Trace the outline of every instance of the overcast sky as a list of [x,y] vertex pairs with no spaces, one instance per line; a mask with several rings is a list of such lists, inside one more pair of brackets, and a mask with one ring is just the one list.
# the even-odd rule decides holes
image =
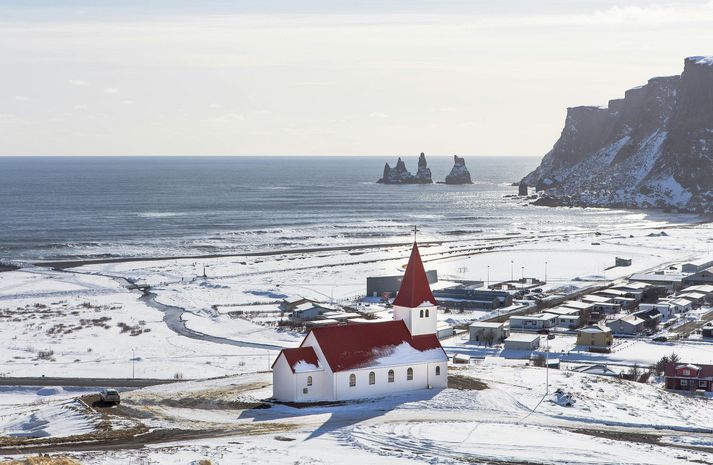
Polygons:
[[542,155],[551,148],[562,128],[567,107],[588,104],[603,105],[653,76],[680,74],[685,56],[713,54],[713,0],[663,3],[624,0],[620,2],[560,0],[542,1],[306,1],[62,1],[58,1],[0,0],[0,155],[412,155],[422,151],[435,155]]

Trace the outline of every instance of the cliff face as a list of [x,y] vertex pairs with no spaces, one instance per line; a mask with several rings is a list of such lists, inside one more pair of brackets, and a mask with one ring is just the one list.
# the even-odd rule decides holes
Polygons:
[[415,176],[406,169],[405,163],[399,157],[395,167],[391,168],[387,162],[385,165],[383,175],[377,182],[387,184],[428,184],[433,183],[430,169],[428,168],[424,153],[421,153],[418,161],[418,170]]
[[713,58],[691,57],[686,59],[683,73],[679,76],[652,78],[646,85],[627,91],[623,99],[611,100],[606,108],[594,107],[577,107],[568,109],[564,128],[559,139],[537,169],[524,178],[523,182],[541,192],[540,204],[643,208],[676,208],[693,211],[713,211]]

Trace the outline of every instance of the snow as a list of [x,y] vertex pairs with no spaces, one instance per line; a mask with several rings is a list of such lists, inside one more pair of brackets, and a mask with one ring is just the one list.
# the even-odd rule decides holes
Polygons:
[[713,65],[713,56],[692,56],[685,59],[692,61],[697,64],[704,65],[709,65],[709,66]]
[[446,355],[442,349],[438,348],[421,351],[414,348],[407,342],[403,342],[397,346],[387,349],[375,350],[377,357],[368,365],[373,366],[402,365],[433,362],[438,361],[447,361]]
[[101,417],[76,400],[65,400],[44,405],[35,403],[16,406],[11,410],[5,409],[0,414],[0,436],[36,438],[57,437],[64,437],[85,434],[93,432]]
[[303,360],[300,360],[299,362],[292,367],[293,368],[295,372],[301,372],[318,371],[322,370],[321,368],[315,365],[309,363]]

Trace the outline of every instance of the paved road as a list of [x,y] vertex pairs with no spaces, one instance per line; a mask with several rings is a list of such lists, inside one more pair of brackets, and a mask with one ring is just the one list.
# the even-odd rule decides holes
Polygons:
[[134,379],[128,378],[78,378],[56,377],[0,377],[0,386],[50,386],[95,387],[99,388],[108,387],[129,387],[138,388],[156,385],[185,381],[185,380],[139,378]]

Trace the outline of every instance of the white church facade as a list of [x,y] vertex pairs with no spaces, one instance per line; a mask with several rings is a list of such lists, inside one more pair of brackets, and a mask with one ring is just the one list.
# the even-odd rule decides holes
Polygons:
[[437,317],[437,303],[431,291],[416,243],[414,244],[400,289],[393,303],[393,320],[370,323],[352,323],[314,328],[306,336],[299,347],[282,350],[273,364],[273,397],[280,401],[297,402],[337,401],[396,394],[412,390],[447,387],[448,359],[436,335]]

